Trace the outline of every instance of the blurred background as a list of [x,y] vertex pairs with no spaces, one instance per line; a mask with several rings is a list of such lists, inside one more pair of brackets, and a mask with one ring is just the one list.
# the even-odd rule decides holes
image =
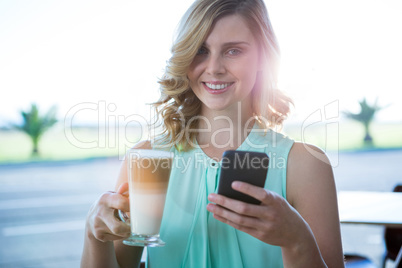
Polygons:
[[[153,114],[148,104],[158,99],[157,79],[162,75],[165,63],[170,56],[170,48],[178,21],[192,1],[188,0],[154,1],[53,1],[1,0],[0,6],[0,267],[78,267],[82,245],[85,216],[91,204],[104,191],[113,189],[122,158],[126,149],[149,136],[145,123],[150,122]],[[328,153],[333,166],[338,190],[391,191],[396,184],[401,183],[402,137],[402,37],[399,33],[402,25],[402,2],[398,0],[356,0],[322,1],[316,0],[298,1],[265,0],[282,53],[280,88],[294,99],[295,106],[282,131],[296,140],[316,144]],[[342,225],[344,252],[356,253],[369,257],[380,268],[385,251],[382,227]]]

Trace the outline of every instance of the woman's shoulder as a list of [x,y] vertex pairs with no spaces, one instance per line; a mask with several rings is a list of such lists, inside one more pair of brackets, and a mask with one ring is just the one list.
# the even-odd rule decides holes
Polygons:
[[289,153],[289,160],[294,168],[298,168],[307,167],[306,165],[319,165],[323,164],[326,165],[330,165],[330,161],[326,154],[323,150],[316,146],[311,144],[300,142],[294,142],[292,147]]
[[327,191],[324,189],[332,188],[334,185],[334,180],[332,168],[330,161],[325,152],[316,146],[309,144],[299,142],[295,142],[290,150],[289,155],[287,169],[287,183],[288,201],[292,204],[298,199],[303,197],[306,192]]

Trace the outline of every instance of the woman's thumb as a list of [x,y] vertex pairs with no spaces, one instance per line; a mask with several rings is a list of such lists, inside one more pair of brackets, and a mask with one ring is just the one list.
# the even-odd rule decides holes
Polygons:
[[128,195],[129,186],[127,182],[126,182],[122,184],[121,184],[118,189],[117,192],[117,193],[125,196],[129,196]]

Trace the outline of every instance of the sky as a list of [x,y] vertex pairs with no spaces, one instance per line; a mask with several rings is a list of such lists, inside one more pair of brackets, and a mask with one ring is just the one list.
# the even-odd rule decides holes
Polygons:
[[[141,117],[145,121],[149,120],[150,109],[148,104],[158,99],[158,88],[157,79],[162,75],[164,66],[170,55],[170,48],[176,27],[182,15],[192,2],[188,0],[150,1],[127,0],[107,1],[72,0],[66,1],[46,0],[0,0],[0,127],[20,121],[19,111],[28,109],[31,103],[36,103],[44,111],[56,104],[60,121],[67,121],[74,124],[95,123],[112,117],[122,124],[134,116]],[[343,0],[333,1],[311,0],[302,1],[292,0],[265,0],[281,50],[281,65],[280,88],[294,99],[296,105],[290,120],[296,122],[303,121],[316,111],[333,105],[338,112],[343,110],[358,111],[358,101],[365,97],[372,103],[378,98],[378,104],[388,107],[379,113],[377,120],[402,123],[402,34],[402,0]]]

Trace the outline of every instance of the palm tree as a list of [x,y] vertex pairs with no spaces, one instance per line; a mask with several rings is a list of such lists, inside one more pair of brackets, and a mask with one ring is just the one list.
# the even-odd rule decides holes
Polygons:
[[377,104],[377,98],[373,105],[369,105],[367,102],[366,98],[363,98],[363,100],[359,101],[360,107],[360,112],[358,113],[352,113],[348,111],[343,112],[345,116],[349,118],[357,121],[363,124],[365,132],[364,143],[367,145],[372,145],[373,143],[373,139],[370,133],[370,125],[378,111],[384,108],[385,107],[379,107]]
[[38,146],[41,136],[51,127],[57,122],[56,115],[56,108],[55,106],[49,109],[44,115],[40,115],[39,110],[36,104],[31,104],[31,109],[28,111],[20,111],[23,121],[20,125],[14,125],[15,128],[22,131],[28,135],[31,139],[33,146],[32,155],[35,156],[39,154]]

